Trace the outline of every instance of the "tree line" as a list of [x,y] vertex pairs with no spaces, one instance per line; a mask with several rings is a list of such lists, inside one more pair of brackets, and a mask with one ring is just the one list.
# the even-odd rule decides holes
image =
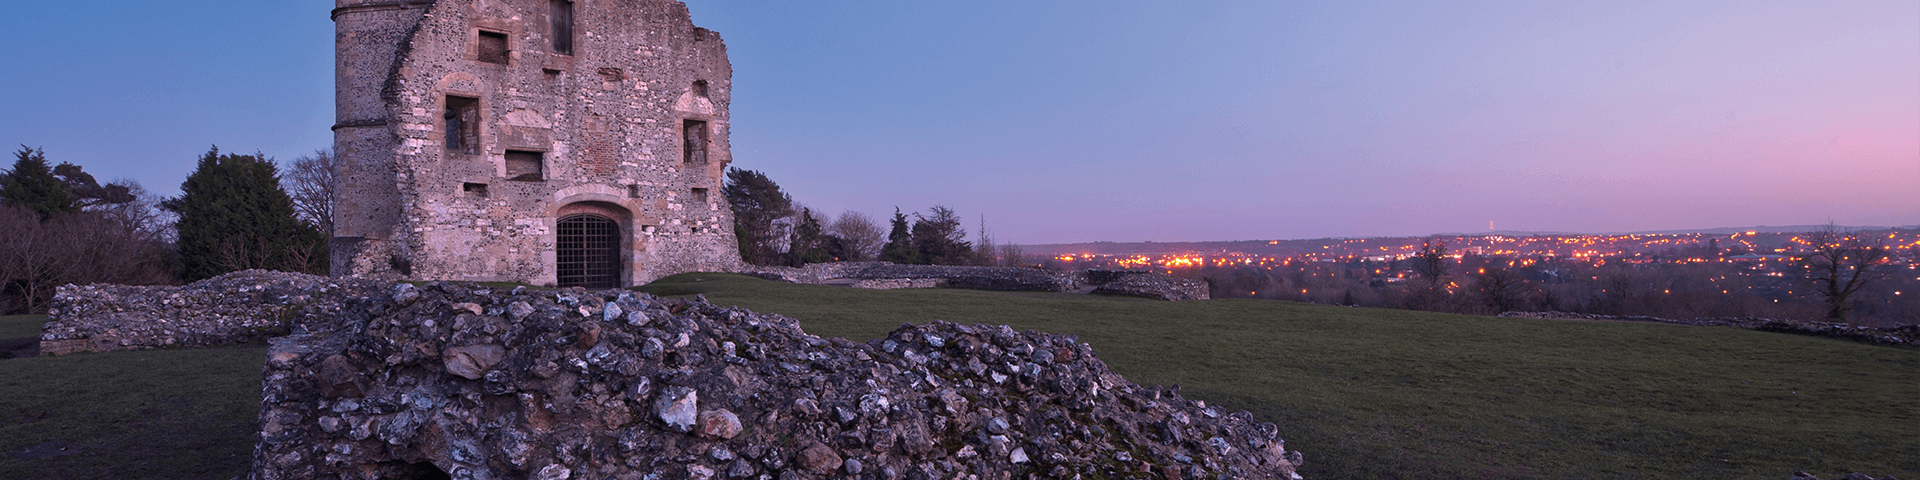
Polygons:
[[259,153],[244,155],[222,153],[216,146],[197,159],[196,167],[182,184],[180,196],[162,197],[148,192],[138,182],[123,179],[104,183],[78,165],[66,162],[52,164],[43,149],[21,146],[10,169],[0,170],[0,233],[0,282],[0,314],[45,313],[56,286],[68,284],[175,284],[213,277],[228,272],[255,268],[327,274],[334,171],[333,155],[324,150],[297,158],[284,173],[274,159]]
[[830,220],[820,213],[798,204],[773,181],[759,171],[730,168],[722,191],[732,208],[741,258],[750,264],[800,266],[810,263],[876,260],[907,264],[1005,266],[1024,265],[1024,259],[1016,245],[996,243],[982,219],[975,239],[970,242],[961,217],[954,209],[937,204],[925,212],[903,212],[896,207],[884,232],[872,216],[856,211],[846,211]]

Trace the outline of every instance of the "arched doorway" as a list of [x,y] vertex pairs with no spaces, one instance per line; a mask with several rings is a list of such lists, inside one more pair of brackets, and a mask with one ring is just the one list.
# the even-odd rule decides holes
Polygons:
[[557,283],[561,287],[579,286],[596,289],[616,288],[620,286],[620,274],[621,228],[618,222],[605,216],[590,213],[569,215],[561,218],[557,225],[556,264]]

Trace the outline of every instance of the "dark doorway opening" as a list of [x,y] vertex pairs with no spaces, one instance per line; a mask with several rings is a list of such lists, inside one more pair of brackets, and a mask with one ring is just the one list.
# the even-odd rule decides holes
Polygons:
[[560,287],[578,286],[596,289],[619,288],[619,274],[620,228],[617,222],[606,217],[590,214],[578,214],[560,218],[557,227],[557,282]]

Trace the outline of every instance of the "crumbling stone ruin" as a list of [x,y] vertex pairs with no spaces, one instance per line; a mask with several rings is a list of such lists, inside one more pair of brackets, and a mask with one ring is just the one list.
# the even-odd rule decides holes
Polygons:
[[198,347],[242,344],[288,334],[307,323],[360,311],[342,302],[374,296],[391,284],[365,279],[331,278],[284,272],[249,270],[223,275],[184,286],[65,285],[57,288],[40,341],[41,355],[58,355],[76,352]]
[[731,69],[719,34],[693,26],[685,5],[673,0],[338,0],[332,14],[337,32],[335,155],[341,162],[332,254],[334,275],[388,279],[490,281],[599,288],[639,285],[671,273],[733,270],[739,263],[730,209],[718,189],[730,155],[728,136]]
[[863,343],[808,335],[792,319],[688,300],[666,300],[632,292],[496,290],[473,285],[434,282],[418,289],[406,283],[354,304],[370,313],[274,340],[267,359],[260,429],[251,479],[527,478],[536,479],[756,479],[1299,478],[1300,452],[1286,450],[1277,426],[1181,397],[1176,389],[1138,386],[1109,371],[1089,346],[1073,338],[995,326],[940,323],[902,326],[884,338]]
[[1033,268],[923,265],[904,265],[885,262],[837,262],[809,264],[799,268],[780,266],[743,266],[743,273],[763,278],[801,284],[842,285],[858,288],[888,289],[949,287],[999,291],[1046,291],[1126,295],[1177,301],[1210,299],[1210,293],[1206,282],[1152,272],[1127,270],[1092,270],[1058,271]]

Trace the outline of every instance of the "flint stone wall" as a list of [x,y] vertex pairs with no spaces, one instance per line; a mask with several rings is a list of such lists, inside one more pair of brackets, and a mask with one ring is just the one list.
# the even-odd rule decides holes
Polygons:
[[930,288],[938,286],[999,291],[1049,291],[1127,295],[1169,300],[1204,300],[1211,297],[1205,282],[1152,272],[1125,270],[1092,270],[1060,271],[1015,267],[905,265],[886,262],[836,262],[811,264],[799,268],[779,266],[750,266],[742,273],[768,279],[805,284],[848,284],[862,288]]
[[1653,322],[1700,326],[1718,326],[1743,328],[1765,331],[1834,338],[1874,344],[1911,346],[1920,346],[1920,325],[1908,325],[1886,328],[1820,321],[1742,317],[1707,318],[1685,320],[1668,319],[1654,317],[1586,314],[1566,312],[1503,312],[1499,317]]
[[864,279],[853,282],[850,286],[854,288],[873,289],[901,289],[934,288],[945,286],[945,279],[921,279],[903,278],[901,279]]
[[242,344],[291,333],[298,326],[317,319],[361,311],[350,304],[370,296],[383,296],[388,283],[259,270],[229,273],[183,286],[66,285],[57,288],[41,338],[40,353],[47,356],[78,352],[147,349],[171,347],[196,347]]
[[316,326],[307,333],[274,340],[266,365],[261,424],[251,479],[500,478],[569,479],[750,478],[754,479],[1115,478],[1294,478],[1302,455],[1286,449],[1276,426],[1180,397],[1177,390],[1138,386],[1107,369],[1089,346],[1071,337],[981,325],[904,325],[885,338],[863,344],[808,335],[790,318],[630,292],[530,291],[499,292],[468,285],[433,283],[420,289],[398,285],[389,303],[365,307],[380,314]]
[[[731,66],[721,34],[695,26],[686,5],[676,0],[609,0],[558,2],[547,0],[335,0],[336,104],[333,151],[341,163],[331,255],[334,275],[405,280],[505,281],[539,285],[562,285],[558,260],[565,257],[561,219],[588,214],[616,223],[615,285],[631,286],[681,272],[730,270],[740,264],[730,207],[720,192],[730,156]],[[500,58],[482,57],[487,38],[500,38]]]

